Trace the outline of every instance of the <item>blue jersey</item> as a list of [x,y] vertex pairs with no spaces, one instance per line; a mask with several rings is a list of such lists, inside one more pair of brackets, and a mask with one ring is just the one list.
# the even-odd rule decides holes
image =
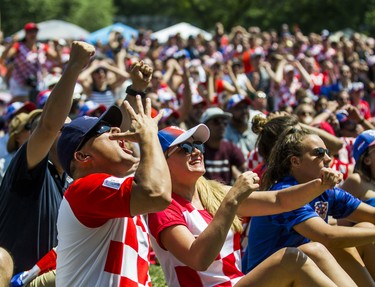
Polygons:
[[364,201],[364,203],[368,204],[374,207],[375,207],[375,198],[371,198],[369,199]]
[[[248,246],[242,260],[242,267],[243,273],[247,273],[255,267],[261,262],[275,252],[285,247],[297,247],[310,241],[309,239],[296,232],[293,228],[296,225],[311,218],[319,216],[327,222],[329,214],[335,218],[344,218],[351,214],[359,205],[361,201],[345,191],[337,187],[327,190],[322,194],[309,203],[302,207],[292,211],[270,216],[266,216],[252,217],[248,240]],[[270,190],[278,190],[299,184],[293,177],[288,176],[274,185]]]

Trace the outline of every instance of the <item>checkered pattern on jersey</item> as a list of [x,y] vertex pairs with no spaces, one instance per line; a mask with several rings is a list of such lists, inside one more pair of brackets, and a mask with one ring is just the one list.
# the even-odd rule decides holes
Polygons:
[[38,45],[38,49],[34,51],[29,49],[25,44],[19,43],[17,55],[15,59],[15,67],[13,74],[14,78],[18,83],[22,85],[26,84],[26,80],[32,75],[39,78],[38,74],[41,68],[41,63],[45,63],[45,55],[43,52],[43,45]]
[[185,265],[177,259],[170,253],[160,247],[155,238],[158,238],[158,235],[164,228],[175,225],[180,225],[184,222],[193,235],[197,237],[207,228],[208,223],[212,221],[212,216],[205,210],[198,210],[189,202],[173,194],[174,199],[169,207],[165,210],[161,212],[150,214],[148,218],[148,224],[150,228],[152,245],[163,268],[167,280],[168,286],[180,287],[203,286],[233,286],[244,275],[241,271],[241,258],[240,233],[235,234],[230,230],[223,246],[217,257],[206,271],[198,272]]
[[253,170],[261,163],[265,161],[264,160],[263,157],[259,154],[258,149],[259,148],[255,148],[249,152],[248,155],[247,160],[247,164],[248,170],[252,171]]
[[353,147],[355,139],[356,138],[350,137],[340,137],[341,140],[343,140],[343,147],[339,150],[338,155],[339,158],[341,162],[350,164],[354,165],[355,163],[355,161],[353,157]]
[[152,286],[148,272],[149,267],[150,249],[149,239],[143,218],[140,215],[133,218],[127,218],[126,223],[124,238],[117,238],[111,241],[106,260],[104,271],[119,276],[119,286],[134,287]]
[[346,163],[344,163],[338,159],[337,158],[333,158],[332,162],[330,167],[333,169],[338,171],[342,173],[343,175],[343,180],[346,180],[347,176],[348,178],[350,168],[350,164]]
[[297,100],[295,94],[298,89],[302,87],[302,83],[295,77],[293,80],[292,84],[290,86],[286,86],[285,83],[282,84],[276,94],[276,97],[274,97],[275,105],[275,110],[279,110],[284,107],[289,106],[293,107],[297,104]]

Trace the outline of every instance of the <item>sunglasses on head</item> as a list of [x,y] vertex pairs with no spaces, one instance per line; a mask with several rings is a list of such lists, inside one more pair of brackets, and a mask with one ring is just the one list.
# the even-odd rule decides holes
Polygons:
[[78,151],[86,144],[89,139],[95,136],[98,136],[105,133],[110,132],[111,128],[111,126],[110,125],[106,123],[101,123],[103,124],[100,124],[93,130],[84,137],[81,142],[78,146],[76,150],[77,151]]
[[204,145],[203,143],[198,141],[194,141],[193,143],[188,142],[184,142],[179,144],[172,149],[168,154],[167,152],[166,158],[170,157],[178,148],[182,149],[185,153],[186,155],[188,154],[192,154],[195,149],[198,149],[203,155],[204,151]]
[[318,157],[322,158],[326,155],[329,156],[329,150],[321,147],[313,149],[313,154]]

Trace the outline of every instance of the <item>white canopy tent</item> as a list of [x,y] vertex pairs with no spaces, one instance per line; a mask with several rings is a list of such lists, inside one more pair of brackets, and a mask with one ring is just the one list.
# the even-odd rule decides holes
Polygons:
[[[43,22],[37,23],[39,30],[37,37],[37,39],[43,41],[43,40],[66,39],[78,40],[85,39],[90,33],[86,30],[74,24],[65,21],[59,20],[49,20]],[[24,28],[14,34],[20,39],[25,36]]]
[[179,33],[183,39],[187,39],[190,36],[196,36],[199,34],[203,35],[203,36],[206,40],[210,40],[212,39],[212,35],[206,31],[197,27],[194,26],[188,23],[183,22],[178,24],[177,24],[158,31],[153,33],[151,36],[156,39],[161,43],[165,43],[171,35],[172,37],[178,33]]

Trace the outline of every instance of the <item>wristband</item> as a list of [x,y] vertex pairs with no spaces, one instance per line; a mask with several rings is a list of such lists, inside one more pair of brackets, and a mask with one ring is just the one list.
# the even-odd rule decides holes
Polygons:
[[126,90],[126,92],[128,95],[135,96],[139,95],[142,97],[140,98],[144,98],[146,97],[146,93],[143,91],[137,91],[132,88],[132,85],[129,85]]
[[365,120],[365,118],[362,118],[359,122],[358,120],[358,124],[363,124]]

